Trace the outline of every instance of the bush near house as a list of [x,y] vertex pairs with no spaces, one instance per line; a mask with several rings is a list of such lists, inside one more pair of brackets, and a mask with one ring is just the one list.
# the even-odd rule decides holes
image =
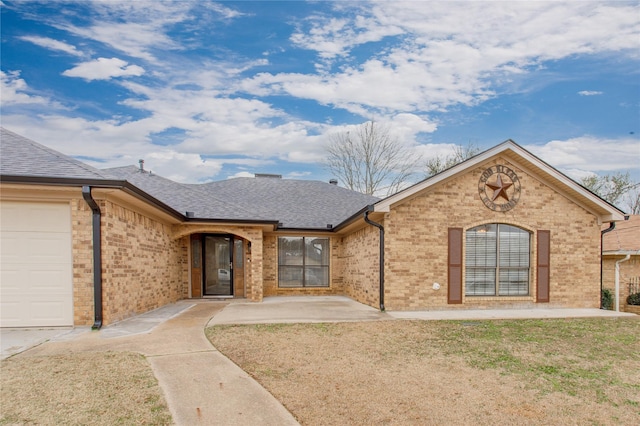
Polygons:
[[636,293],[629,295],[627,298],[627,305],[640,306],[640,293]]
[[613,294],[611,290],[606,288],[602,290],[601,300],[602,304],[602,308],[608,310],[612,310],[613,308],[613,301],[614,299]]

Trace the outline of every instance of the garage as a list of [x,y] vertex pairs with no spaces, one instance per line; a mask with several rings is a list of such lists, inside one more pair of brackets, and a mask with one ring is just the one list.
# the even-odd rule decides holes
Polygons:
[[73,326],[73,291],[71,229],[70,207],[68,203],[53,203],[10,201],[3,201],[0,205],[0,327],[38,327]]

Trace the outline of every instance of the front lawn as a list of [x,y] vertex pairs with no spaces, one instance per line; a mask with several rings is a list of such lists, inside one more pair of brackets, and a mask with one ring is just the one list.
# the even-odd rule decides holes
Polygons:
[[303,425],[510,424],[588,424],[601,425],[640,424],[640,318],[598,319],[481,321],[392,321],[345,323],[216,326],[207,329],[207,335],[216,347],[254,377],[285,405]]

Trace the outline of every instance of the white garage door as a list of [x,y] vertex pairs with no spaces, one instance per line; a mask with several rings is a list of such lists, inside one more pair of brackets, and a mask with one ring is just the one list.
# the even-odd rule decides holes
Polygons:
[[0,327],[73,326],[73,298],[70,205],[65,203],[1,202],[0,207]]

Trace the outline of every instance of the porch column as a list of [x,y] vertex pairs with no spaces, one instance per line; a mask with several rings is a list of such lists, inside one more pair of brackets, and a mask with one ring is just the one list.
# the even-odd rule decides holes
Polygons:
[[258,235],[250,240],[251,246],[250,262],[251,262],[250,268],[251,276],[249,282],[249,300],[256,302],[262,302],[263,298],[263,236],[261,230]]

